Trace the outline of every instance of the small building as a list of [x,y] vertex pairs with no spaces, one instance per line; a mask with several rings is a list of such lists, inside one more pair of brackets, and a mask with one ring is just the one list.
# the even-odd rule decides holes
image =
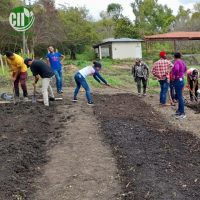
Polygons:
[[118,39],[111,38],[109,39],[103,40],[102,43],[98,44],[93,46],[95,50],[96,53],[100,59],[104,58],[121,59],[129,59],[142,58],[142,44],[143,40],[139,39],[122,38]]

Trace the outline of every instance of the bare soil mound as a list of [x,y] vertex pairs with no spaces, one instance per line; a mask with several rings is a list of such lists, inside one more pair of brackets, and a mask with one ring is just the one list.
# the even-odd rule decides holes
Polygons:
[[35,177],[42,174],[40,167],[48,161],[48,157],[46,156],[46,152],[48,148],[56,143],[61,136],[59,129],[60,127],[55,126],[54,119],[56,115],[56,111],[55,106],[49,108],[45,108],[42,104],[33,104],[20,104],[16,105],[10,104],[0,106],[0,123],[1,121],[0,131],[0,199],[4,200],[23,199],[28,199],[31,194],[35,192],[35,189],[33,181]]

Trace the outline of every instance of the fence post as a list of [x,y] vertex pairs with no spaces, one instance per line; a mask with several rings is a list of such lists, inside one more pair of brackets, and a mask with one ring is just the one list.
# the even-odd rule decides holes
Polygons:
[[0,53],[0,62],[2,69],[3,76],[5,74],[3,61],[2,56]]

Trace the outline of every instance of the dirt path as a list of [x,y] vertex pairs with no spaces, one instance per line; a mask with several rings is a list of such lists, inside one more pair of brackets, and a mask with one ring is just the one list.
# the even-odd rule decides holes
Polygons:
[[93,109],[86,105],[84,97],[76,104],[71,103],[60,105],[57,109],[57,114],[61,115],[62,120],[57,123],[61,123],[64,127],[62,130],[62,142],[49,151],[48,156],[52,159],[45,165],[43,175],[40,179],[34,180],[38,190],[32,199],[37,200],[116,200],[121,190],[117,178],[117,169],[114,158],[113,159],[111,151],[107,146],[102,143],[102,138],[98,133],[99,129],[99,125],[93,114]]

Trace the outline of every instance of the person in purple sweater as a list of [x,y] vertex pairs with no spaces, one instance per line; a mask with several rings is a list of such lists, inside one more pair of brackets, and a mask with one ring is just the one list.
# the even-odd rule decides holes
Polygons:
[[184,76],[187,70],[187,68],[185,62],[180,58],[182,57],[180,53],[175,53],[174,56],[175,60],[174,67],[172,69],[172,74],[174,81],[174,85],[177,96],[178,104],[178,109],[175,114],[177,119],[182,119],[186,118],[184,106],[183,92],[184,86]]

